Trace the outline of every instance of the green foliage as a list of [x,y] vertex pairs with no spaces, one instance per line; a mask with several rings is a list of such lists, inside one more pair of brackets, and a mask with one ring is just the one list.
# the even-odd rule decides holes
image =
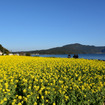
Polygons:
[[4,54],[8,55],[9,54],[9,50],[8,50],[5,48],[0,44],[0,51],[3,52],[3,56]]
[[26,56],[31,56],[31,54],[30,53],[26,53]]

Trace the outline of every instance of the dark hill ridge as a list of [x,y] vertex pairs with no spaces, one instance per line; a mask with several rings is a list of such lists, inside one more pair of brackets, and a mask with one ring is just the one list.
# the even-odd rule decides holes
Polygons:
[[0,44],[0,51],[5,54],[9,54],[9,50],[8,50],[5,48]]
[[28,51],[26,51],[32,54],[37,54],[35,53],[44,54],[105,54],[105,46],[95,47],[97,46],[84,45],[76,43],[75,44],[71,44],[65,45],[61,47],[57,47],[49,49],[43,50]]

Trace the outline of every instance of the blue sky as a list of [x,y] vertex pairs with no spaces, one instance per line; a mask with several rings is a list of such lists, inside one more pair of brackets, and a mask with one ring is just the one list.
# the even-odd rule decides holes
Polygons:
[[13,51],[30,50],[35,50],[46,49],[54,47],[66,45],[66,44],[79,43],[86,45],[105,46],[105,0],[0,0],[0,44],[1,44],[6,48]]

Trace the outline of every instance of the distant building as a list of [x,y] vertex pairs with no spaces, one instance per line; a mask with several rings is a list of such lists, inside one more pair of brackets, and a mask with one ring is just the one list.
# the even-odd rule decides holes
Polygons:
[[0,50],[0,55],[2,55],[3,54]]
[[39,53],[34,54],[37,55],[39,55]]
[[13,55],[11,52],[9,55]]
[[15,54],[13,54],[19,56],[19,54],[17,53]]
[[23,52],[20,52],[19,54],[20,56],[24,56],[27,55]]

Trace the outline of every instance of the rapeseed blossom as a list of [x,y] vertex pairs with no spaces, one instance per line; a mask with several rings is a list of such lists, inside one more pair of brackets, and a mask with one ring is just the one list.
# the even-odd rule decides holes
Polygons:
[[0,105],[4,105],[8,104],[13,105],[25,105],[23,104],[32,105],[38,105],[36,104],[45,105],[67,105],[82,104],[91,104],[95,105],[98,104],[102,104],[105,100],[105,62],[103,61],[93,60],[81,59],[77,59],[69,58],[71,59],[65,58],[49,58],[35,57],[15,56],[0,56]]

